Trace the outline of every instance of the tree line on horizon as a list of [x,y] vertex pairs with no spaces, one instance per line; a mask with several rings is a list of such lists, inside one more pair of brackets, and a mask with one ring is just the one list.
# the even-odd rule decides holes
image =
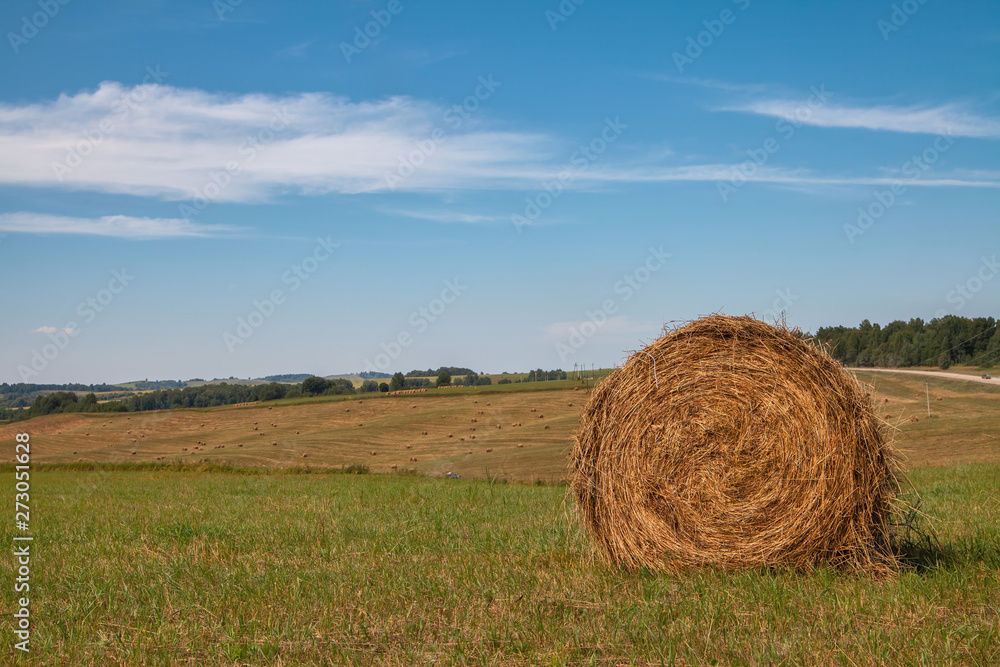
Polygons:
[[[490,376],[467,369],[452,367],[442,367],[434,383],[425,377],[408,377],[400,372],[395,373],[387,383],[366,378],[357,389],[351,381],[342,378],[328,379],[316,376],[306,377],[298,386],[275,382],[259,385],[230,384],[225,382],[189,387],[156,390],[99,403],[94,392],[104,392],[122,388],[111,385],[9,385],[5,383],[0,386],[0,397],[12,396],[22,401],[32,392],[47,391],[51,393],[35,396],[33,402],[23,409],[8,405],[0,409],[0,420],[19,421],[49,414],[83,412],[135,412],[181,408],[201,408],[289,398],[384,392],[440,386],[483,386],[493,384]],[[539,369],[530,373],[524,381],[566,378],[563,371],[543,371]],[[448,370],[469,371],[453,378]],[[89,391],[82,399],[77,392]],[[501,384],[510,383],[501,379]]]
[[0,407],[26,407],[32,404],[33,399],[32,394],[43,391],[59,391],[101,393],[114,392],[120,392],[124,395],[126,394],[120,386],[103,384],[86,384],[70,383],[66,384],[0,383]]
[[472,369],[461,367],[452,367],[442,366],[436,370],[432,369],[422,370],[411,370],[404,375],[405,378],[410,378],[423,377],[427,378],[432,377],[439,377],[443,374],[447,374],[453,377],[463,375],[476,374]]
[[821,327],[814,335],[815,340],[828,346],[831,356],[848,366],[893,368],[916,366],[937,366],[944,369],[954,364],[988,367],[1000,361],[1000,330],[994,317],[969,318],[951,315],[925,322],[918,317],[908,321],[896,320],[883,327],[866,319],[856,327]]
[[[0,383],[0,420],[19,421],[47,414],[75,412],[134,412],[180,408],[215,407],[240,403],[312,396],[384,392],[438,386],[479,386],[492,384],[491,378],[467,368],[443,366],[436,370],[401,372],[385,377],[389,382],[367,379],[357,388],[348,380],[307,377],[298,385],[271,382],[263,385],[217,384],[157,390],[100,403],[94,393],[121,392],[122,387],[114,385]],[[892,368],[935,365],[943,369],[955,364],[987,368],[1000,361],[1000,327],[993,317],[968,318],[951,315],[925,322],[919,318],[893,321],[883,327],[866,319],[856,327],[820,327],[812,338],[825,345],[833,357],[847,366]],[[567,379],[567,373],[559,369],[548,371],[538,368],[519,379],[501,378],[497,384]],[[36,395],[29,405],[30,396],[41,391],[51,392],[44,395]],[[89,391],[82,399],[77,394]],[[433,383],[427,377],[437,377]]]

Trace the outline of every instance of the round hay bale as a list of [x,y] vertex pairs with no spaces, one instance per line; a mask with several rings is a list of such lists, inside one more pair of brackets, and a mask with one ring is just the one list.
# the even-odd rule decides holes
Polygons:
[[586,525],[607,560],[630,569],[672,570],[711,564],[728,570],[774,566],[805,570],[824,562],[848,571],[886,574],[897,567],[890,539],[890,514],[900,486],[897,458],[863,386],[823,350],[790,331],[746,317],[714,315],[673,330],[632,356],[597,387],[583,411],[582,424],[572,455],[571,485]]

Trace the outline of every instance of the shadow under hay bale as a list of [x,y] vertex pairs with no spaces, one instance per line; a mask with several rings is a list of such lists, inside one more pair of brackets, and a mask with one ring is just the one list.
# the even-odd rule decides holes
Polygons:
[[750,318],[715,315],[671,331],[631,357],[594,390],[582,416],[582,427],[572,454],[572,486],[586,525],[607,560],[630,569],[675,570],[702,564],[734,569],[780,566],[802,570],[823,563],[849,571],[879,575],[893,572],[898,565],[890,540],[891,514],[900,484],[897,459],[865,388],[822,349],[791,332]]

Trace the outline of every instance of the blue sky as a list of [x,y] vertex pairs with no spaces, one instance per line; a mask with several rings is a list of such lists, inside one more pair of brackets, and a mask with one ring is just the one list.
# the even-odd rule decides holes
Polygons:
[[994,258],[1000,247],[1000,6],[993,2],[716,2],[694,3],[356,1],[352,2],[101,2],[16,0],[0,10],[0,279],[8,287],[0,330],[0,381],[69,382],[394,370],[459,365],[490,372],[613,364],[657,335],[663,324],[717,312],[779,316],[802,328],[916,317],[999,315],[1000,281]]

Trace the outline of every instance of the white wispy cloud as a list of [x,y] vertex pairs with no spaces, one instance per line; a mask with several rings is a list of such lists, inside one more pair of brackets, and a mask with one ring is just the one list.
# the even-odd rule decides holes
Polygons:
[[[352,102],[342,97],[318,93],[277,96],[254,94],[234,96],[153,84],[130,87],[107,81],[96,90],[61,96],[54,101],[23,105],[0,104],[0,183],[9,185],[54,186],[184,200],[200,194],[214,201],[254,201],[278,193],[374,192],[390,188],[385,176],[411,154],[421,165],[397,187],[408,190],[441,187],[479,187],[492,179],[526,179],[542,160],[542,136],[484,129],[474,115],[463,118],[449,109],[406,97],[393,97],[371,102]],[[439,142],[430,142],[435,127],[443,132]]]
[[[263,201],[278,195],[401,191],[536,190],[568,168],[572,147],[555,136],[491,129],[481,111],[464,118],[447,107],[403,96],[359,102],[321,92],[278,96],[257,94],[231,95],[153,84],[130,87],[108,81],[95,89],[32,104],[0,104],[0,185],[57,188],[138,195],[187,203]],[[947,125],[958,136],[1000,136],[997,123],[952,106],[925,108],[827,106],[814,109],[807,121],[817,125],[935,132]],[[732,176],[733,164],[664,164],[677,158],[670,154],[631,156],[618,149],[617,155],[608,155],[575,174],[566,188],[594,189],[619,183],[726,180]],[[205,235],[225,231],[184,222],[114,217],[70,225],[74,232],[139,237],[129,232],[130,226],[153,233],[153,237]],[[764,183],[870,185],[893,182],[882,173],[857,176],[767,167],[747,179]],[[996,175],[981,178],[941,173],[913,184],[923,187],[998,187]],[[779,116],[797,111],[802,103],[773,99],[729,106],[733,110]],[[469,223],[490,221],[493,215],[430,212],[423,218]],[[418,166],[391,186],[387,179],[408,159]],[[51,218],[47,224],[52,232],[62,227]],[[192,218],[180,209],[177,218]]]
[[901,176],[899,169],[885,170],[881,176],[866,176],[827,175],[804,169],[788,169],[776,167],[759,167],[753,174],[746,176],[740,173],[740,164],[706,164],[677,167],[627,168],[604,172],[598,171],[588,176],[600,182],[659,182],[728,181],[739,175],[740,179],[745,178],[747,182],[798,185],[843,186],[868,186],[889,185],[903,181],[909,187],[955,187],[1000,188],[1000,171],[956,172],[952,174],[942,174],[936,177],[915,179]]
[[459,223],[476,224],[496,222],[509,222],[509,215],[492,215],[476,214],[454,211],[422,211],[383,207],[378,210],[386,214],[443,223]]
[[118,215],[95,218],[84,218],[57,216],[28,212],[0,214],[0,231],[35,234],[63,234],[88,235],[143,240],[217,236],[238,231],[238,228],[222,225],[205,225],[182,219],[142,218]]
[[38,333],[51,335],[53,334],[60,333],[72,335],[77,330],[70,328],[63,328],[48,326],[43,326],[30,331],[32,333]]
[[811,108],[808,114],[802,113],[803,100],[781,99],[764,99],[724,106],[721,110],[753,113],[792,120],[805,124],[822,127],[851,128],[908,133],[936,134],[945,132],[954,136],[984,138],[1000,138],[1000,123],[997,119],[981,116],[958,104],[947,104],[935,106],[853,106],[828,103]]
[[282,49],[278,52],[278,56],[284,58],[301,58],[306,56],[308,49],[314,41],[309,40],[304,42],[298,43]]
[[694,86],[733,93],[762,93],[768,91],[771,87],[763,84],[745,83],[734,83],[723,81],[693,77],[677,76],[661,73],[643,73],[641,76],[658,81],[675,84]]

